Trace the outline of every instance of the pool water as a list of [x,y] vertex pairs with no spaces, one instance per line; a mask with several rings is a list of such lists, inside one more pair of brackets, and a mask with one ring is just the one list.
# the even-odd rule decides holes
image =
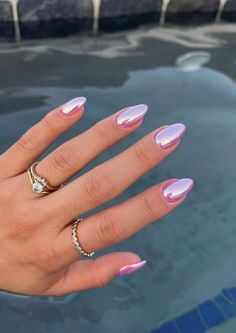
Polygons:
[[97,38],[76,38],[30,42],[18,44],[1,44],[0,49],[0,151],[4,151],[27,129],[53,108],[77,96],[87,96],[86,111],[82,121],[52,145],[51,150],[62,142],[80,133],[99,120],[126,106],[141,103],[149,104],[150,110],[141,127],[129,137],[107,151],[87,167],[85,171],[123,150],[140,138],[157,127],[176,122],[183,122],[189,127],[180,146],[170,157],[145,175],[119,197],[103,207],[126,199],[165,179],[187,177],[195,179],[195,187],[183,205],[161,220],[149,226],[134,236],[102,254],[114,250],[129,250],[135,252],[148,261],[146,267],[135,274],[118,278],[105,288],[78,293],[65,297],[51,298],[19,296],[7,293],[0,293],[0,320],[2,332],[66,333],[77,332],[115,333],[126,332],[199,333],[206,332],[234,333],[236,325],[236,299],[235,295],[236,279],[236,208],[235,204],[236,160],[235,148],[236,136],[236,54],[235,25],[216,25],[190,29],[163,29],[151,27],[134,31],[101,36]]

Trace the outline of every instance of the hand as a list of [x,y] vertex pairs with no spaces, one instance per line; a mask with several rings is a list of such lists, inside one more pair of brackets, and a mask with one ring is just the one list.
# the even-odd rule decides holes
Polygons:
[[[149,170],[155,166],[176,149],[185,130],[185,126],[181,124],[161,127],[141,139],[122,153],[97,166],[60,189],[48,195],[33,193],[27,170],[56,138],[78,121],[83,115],[86,98],[77,98],[47,114],[44,118],[25,133],[16,143],[0,156],[0,289],[24,294],[43,295],[63,295],[76,291],[104,286],[117,276],[130,273],[144,266],[145,262],[136,254],[129,252],[115,252],[93,259],[82,258],[73,245],[71,238],[72,224],[75,218],[116,197]],[[82,247],[88,252],[102,250],[124,240],[154,221],[159,219],[182,203],[193,184],[192,179],[171,179],[152,187],[132,198],[90,215],[78,224],[77,235]],[[137,105],[122,110],[98,123],[78,136],[66,142],[40,161],[35,168],[36,173],[44,178],[53,186],[59,186],[85,167],[91,161],[105,150],[137,129],[141,124],[147,111],[147,105]]]

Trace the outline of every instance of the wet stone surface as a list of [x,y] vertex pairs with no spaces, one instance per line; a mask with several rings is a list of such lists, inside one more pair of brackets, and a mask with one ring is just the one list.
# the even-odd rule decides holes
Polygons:
[[[19,0],[18,5],[18,9],[21,37],[23,39],[45,38],[52,37],[60,37],[85,33],[90,35],[93,31],[94,19],[94,0],[44,0],[40,1],[30,0]],[[149,24],[154,24],[159,25],[162,10],[163,0],[101,0],[99,15],[99,20],[98,31],[105,32],[136,28],[142,25]],[[220,0],[170,0],[165,17],[165,25],[171,24],[176,25],[197,25],[214,23],[219,9]],[[14,26],[10,1],[4,0],[0,0],[0,39],[14,40]],[[236,21],[236,4],[235,0],[227,0],[222,15],[222,21],[228,21],[232,22]]]
[[236,4],[235,0],[228,0],[224,8],[222,15],[222,20],[226,21],[235,22],[236,20]]
[[51,37],[64,36],[79,33],[85,31],[91,31],[92,27],[92,21],[93,13],[92,0],[82,0],[78,1],[72,0],[44,0],[37,3],[33,0],[20,0],[18,6],[20,21],[21,33],[23,38],[34,38]]
[[137,27],[141,24],[156,22],[159,22],[162,6],[162,0],[144,0],[140,1],[132,0],[119,0],[121,1],[113,0],[101,0],[100,17],[99,26],[101,31],[107,31],[124,29]]
[[220,4],[220,0],[204,1],[206,0],[171,0],[168,7],[166,17],[166,23],[182,24],[193,25],[191,24],[211,23],[215,20],[218,10]]
[[14,26],[13,22],[12,11],[10,3],[7,1],[0,1],[0,39],[14,39]]

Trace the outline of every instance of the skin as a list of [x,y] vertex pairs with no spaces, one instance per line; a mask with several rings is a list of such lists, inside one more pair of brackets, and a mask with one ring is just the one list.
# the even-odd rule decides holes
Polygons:
[[[0,156],[0,289],[28,295],[64,295],[77,291],[93,288],[103,287],[117,277],[119,270],[124,266],[137,263],[143,260],[133,252],[115,252],[93,259],[81,259],[71,241],[71,226],[73,219],[116,197],[148,171],[157,165],[177,148],[180,140],[166,150],[156,144],[154,137],[164,127],[154,130],[118,155],[92,169],[58,191],[45,196],[33,193],[26,170],[47,148],[54,140],[81,119],[85,106],[81,106],[79,111],[70,116],[62,114],[60,107],[52,111],[30,129],[12,146]],[[181,204],[187,195],[175,202],[168,202],[162,195],[162,188],[175,180],[169,179],[148,189],[134,197],[89,216],[78,225],[78,237],[83,247],[88,251],[98,251],[114,245],[129,237],[146,226],[164,216]],[[49,180],[51,185],[57,186],[66,181],[104,151],[136,130],[142,124],[143,118],[130,126],[123,127],[118,125],[116,119],[120,111],[100,121],[78,136],[66,142],[39,162],[36,168],[37,173]]]

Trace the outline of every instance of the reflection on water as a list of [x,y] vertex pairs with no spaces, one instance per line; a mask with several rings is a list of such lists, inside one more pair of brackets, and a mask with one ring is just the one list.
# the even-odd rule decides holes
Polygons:
[[[78,134],[99,120],[124,106],[141,103],[149,104],[150,110],[142,126],[128,138],[106,152],[90,165],[87,169],[123,150],[144,135],[160,125],[183,121],[189,129],[176,152],[160,165],[145,175],[112,203],[128,198],[167,178],[176,177],[189,177],[195,180],[195,187],[185,203],[160,222],[151,225],[123,243],[116,246],[114,250],[132,250],[148,261],[145,269],[133,275],[117,279],[104,289],[84,292],[56,300],[33,297],[22,298],[4,293],[0,295],[0,313],[1,327],[4,332],[52,332],[94,332],[99,333],[138,332],[149,332],[154,328],[179,316],[221,293],[222,289],[236,286],[235,265],[236,244],[235,239],[236,226],[235,193],[234,185],[236,180],[236,155],[232,153],[235,148],[236,134],[235,130],[236,114],[236,88],[234,80],[235,40],[230,29],[216,26],[202,30],[202,34],[196,34],[195,30],[167,32],[166,39],[160,30],[141,30],[127,34],[120,34],[86,42],[74,39],[52,42],[51,46],[30,42],[20,46],[8,45],[0,49],[0,98],[1,112],[0,121],[1,131],[0,150],[3,151],[18,138],[21,133],[38,120],[50,109],[76,96],[86,96],[88,100],[83,120],[53,145],[51,150],[62,141]],[[211,55],[211,62],[196,71],[180,71],[175,65],[175,60],[183,54],[200,51]],[[232,333],[226,323],[217,332]],[[102,56],[109,50],[107,57]]]
[[210,62],[211,56],[209,52],[190,52],[183,55],[182,55],[176,59],[176,66],[181,69],[185,71],[193,71],[198,70],[202,67]]

